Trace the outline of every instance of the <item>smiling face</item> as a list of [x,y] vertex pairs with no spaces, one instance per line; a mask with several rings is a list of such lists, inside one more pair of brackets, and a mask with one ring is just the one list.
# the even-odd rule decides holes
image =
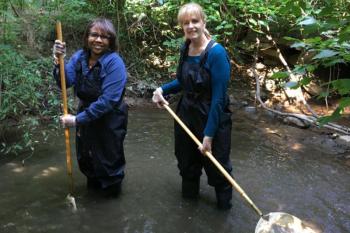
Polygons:
[[103,18],[97,18],[89,23],[85,30],[84,37],[84,42],[83,49],[87,52],[89,52],[92,58],[97,58],[97,59],[109,50],[114,51],[117,49],[115,28],[110,20]]
[[199,5],[195,3],[190,3],[183,5],[180,9],[178,15],[178,21],[184,32],[185,38],[191,40],[195,40],[199,39],[204,36],[205,36],[206,26],[206,17],[204,12],[200,5]]
[[95,57],[99,58],[98,57],[102,56],[105,52],[109,50],[110,44],[109,40],[110,36],[103,30],[96,26],[93,26],[90,30],[87,40],[87,45],[91,52],[91,56]]
[[202,36],[206,36],[204,35],[205,29],[205,24],[201,17],[195,14],[189,14],[185,16],[184,15],[182,22],[182,27],[184,32],[185,38],[191,40],[195,40],[201,38]]

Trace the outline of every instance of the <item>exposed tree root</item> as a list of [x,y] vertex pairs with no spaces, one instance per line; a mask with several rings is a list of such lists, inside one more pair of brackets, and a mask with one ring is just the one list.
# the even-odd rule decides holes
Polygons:
[[[256,85],[256,98],[264,109],[278,115],[282,116],[286,118],[288,117],[292,117],[308,123],[311,125],[314,125],[318,127],[321,125],[318,122],[318,118],[317,114],[312,111],[313,115],[312,116],[304,115],[306,114],[288,113],[282,112],[268,107],[261,99],[260,92],[260,78],[261,78],[257,72],[256,64],[257,64],[259,46],[260,42],[261,41],[257,38],[256,48],[256,52],[254,56],[254,62],[252,67],[253,75],[255,79]],[[328,123],[323,125],[323,127],[327,128],[346,135],[350,135],[350,128],[332,123]],[[303,96],[303,100],[302,102],[308,106]],[[307,108],[311,110],[310,106]],[[281,57],[283,58],[282,54]]]
[[[297,82],[299,81],[297,77],[294,75],[285,59],[277,45],[277,44],[270,34],[265,34],[266,38],[272,43],[276,50],[279,58],[281,62],[285,67],[292,81]],[[291,91],[294,93],[294,94],[298,102],[301,102],[313,116],[318,117],[314,110],[308,105],[308,104],[306,101],[301,88],[299,87],[296,89]],[[269,30],[268,24],[266,27],[268,32],[270,33],[270,28]],[[288,90],[287,93],[288,95]]]

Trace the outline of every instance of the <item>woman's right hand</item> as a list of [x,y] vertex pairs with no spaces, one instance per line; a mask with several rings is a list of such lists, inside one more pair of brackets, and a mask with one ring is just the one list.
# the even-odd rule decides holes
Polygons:
[[69,114],[64,115],[60,116],[60,121],[63,127],[66,128],[71,127],[75,127],[76,125],[76,116]]
[[169,104],[165,99],[163,96],[163,92],[162,88],[158,87],[153,93],[152,101],[157,104],[157,106],[161,109],[164,104],[169,105]]
[[58,58],[61,54],[64,58],[66,54],[66,46],[65,42],[61,42],[60,40],[55,40],[55,42],[53,48],[53,55],[56,65],[58,62]]

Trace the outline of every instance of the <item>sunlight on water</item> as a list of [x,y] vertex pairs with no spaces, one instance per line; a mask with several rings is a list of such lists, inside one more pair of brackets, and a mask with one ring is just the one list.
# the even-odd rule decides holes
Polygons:
[[35,179],[43,177],[47,177],[53,175],[58,172],[60,171],[60,169],[56,167],[49,167],[47,168],[43,170],[42,170],[40,174],[34,176]]

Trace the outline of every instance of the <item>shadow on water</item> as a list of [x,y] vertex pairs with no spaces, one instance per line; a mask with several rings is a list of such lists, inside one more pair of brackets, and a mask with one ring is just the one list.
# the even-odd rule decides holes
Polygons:
[[[65,164],[65,149],[63,137],[53,138],[49,145],[42,145],[23,167],[20,158],[7,162],[2,161],[0,172],[0,232],[6,233],[75,232],[99,233],[120,232],[128,233],[179,232],[201,232],[244,233],[253,232],[259,218],[235,191],[233,201],[233,209],[227,212],[216,210],[214,190],[207,185],[205,174],[201,180],[200,200],[188,201],[181,198],[180,182],[173,147],[173,121],[165,111],[152,109],[131,109],[129,117],[129,126],[125,146],[127,163],[126,176],[121,195],[116,199],[103,198],[87,192],[85,185],[85,179],[78,169],[74,158],[75,199],[79,210],[74,214],[65,201],[68,190],[68,181]],[[264,213],[282,211],[295,215],[320,232],[331,233],[350,232],[350,184],[349,179],[350,171],[343,163],[310,147],[301,146],[298,142],[291,142],[286,136],[288,130],[275,123],[249,118],[242,112],[236,112],[234,118],[231,159],[234,167],[234,175],[237,181]]]

